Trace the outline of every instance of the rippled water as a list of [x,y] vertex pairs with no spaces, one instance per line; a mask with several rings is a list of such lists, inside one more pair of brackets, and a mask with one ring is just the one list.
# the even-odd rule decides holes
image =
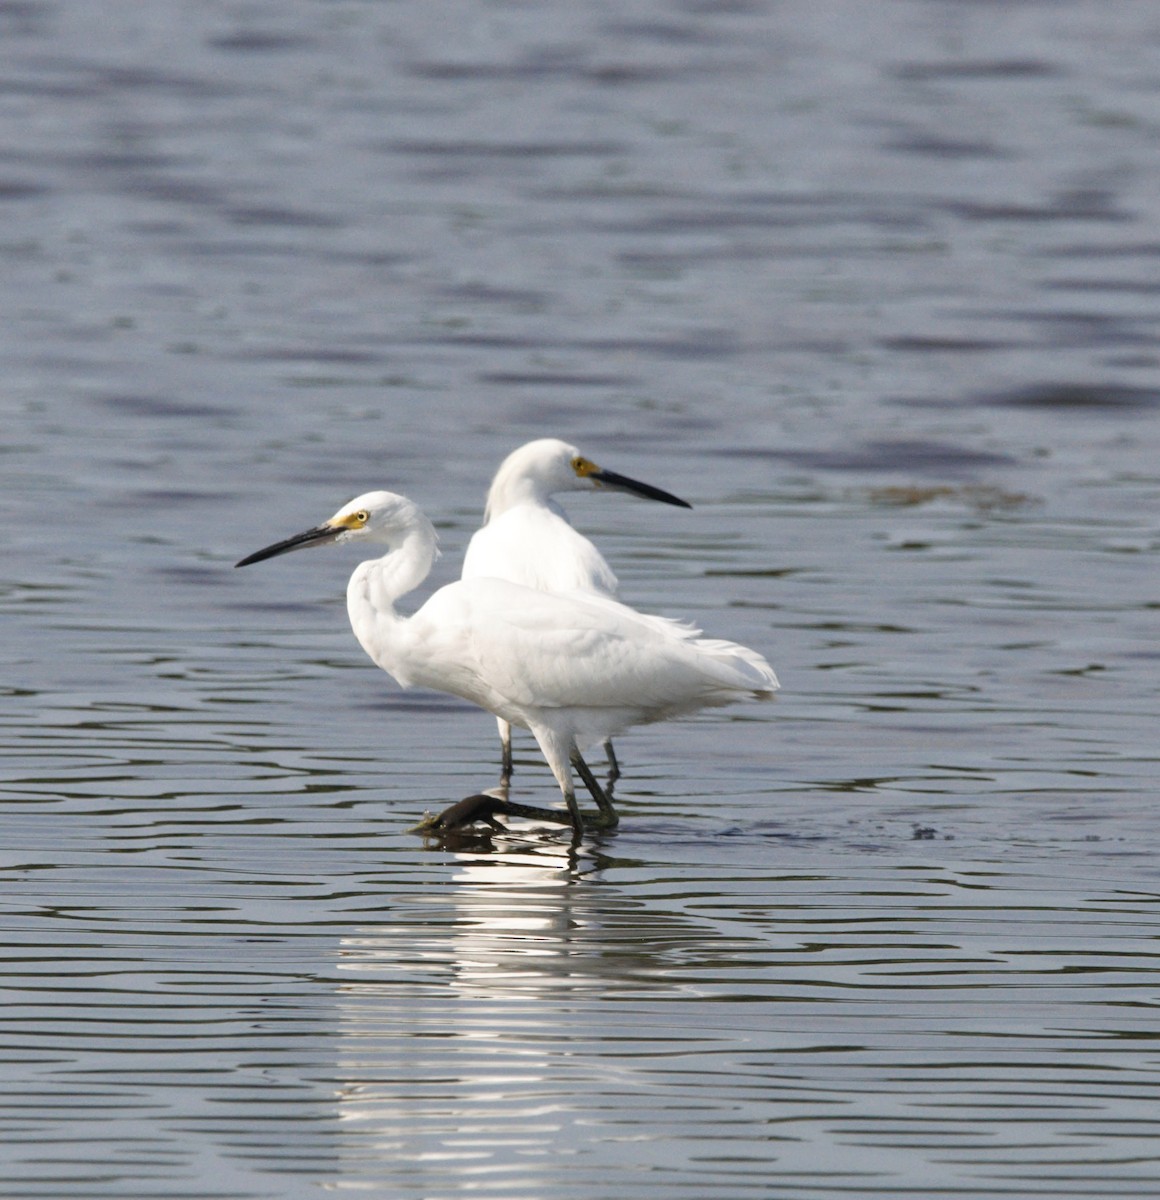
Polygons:
[[[53,3],[0,3],[0,319],[4,569],[0,577],[3,788],[0,1192],[9,1197],[294,1197],[344,1189],[418,1197],[1145,1196],[1160,1189],[1156,688],[1160,15],[1134,3],[659,4]],[[492,719],[448,697],[400,692],[361,656],[343,613],[344,555],[300,556],[233,573],[238,556],[314,522],[370,486],[408,492],[438,521],[445,551],[432,583],[454,578],[494,466],[523,439],[568,436],[597,460],[687,496],[692,513],[617,498],[575,497],[568,510],[616,565],[627,598],[768,652],[785,685],[779,701],[625,735],[620,829],[571,855],[559,834],[524,826],[508,837],[428,845],[407,830],[420,816],[494,780],[499,758]],[[552,780],[525,737],[516,761],[519,798],[546,803]]]

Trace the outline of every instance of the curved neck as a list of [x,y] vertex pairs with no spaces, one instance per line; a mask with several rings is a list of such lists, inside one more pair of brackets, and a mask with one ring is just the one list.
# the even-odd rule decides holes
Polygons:
[[372,659],[402,682],[400,666],[401,634],[408,619],[395,611],[395,601],[415,588],[427,577],[438,553],[436,531],[428,519],[416,510],[415,519],[404,529],[389,536],[387,553],[381,558],[361,562],[350,578],[347,589],[347,607],[353,630],[365,650]]
[[370,583],[369,599],[379,611],[393,611],[394,602],[414,589],[426,579],[438,554],[438,537],[432,524],[421,514],[415,514],[420,519],[389,542],[387,554],[382,557],[360,565],[360,573],[365,567]]
[[563,509],[554,499],[544,484],[539,481],[523,477],[519,477],[511,480],[497,478],[488,494],[484,517],[485,524],[520,504],[530,504],[536,507],[543,507],[566,519]]
[[485,508],[485,523],[497,517],[518,504],[527,503],[538,505],[549,504],[549,490],[543,481],[522,468],[522,464],[509,458],[502,464],[492,483],[487,496]]

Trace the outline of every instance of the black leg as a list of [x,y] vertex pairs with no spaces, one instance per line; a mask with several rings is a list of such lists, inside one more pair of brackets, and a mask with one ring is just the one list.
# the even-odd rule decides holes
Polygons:
[[599,808],[599,816],[594,820],[589,822],[597,828],[613,828],[618,824],[619,818],[609,796],[601,787],[580,754],[577,752],[572,755],[572,762]]
[[506,786],[466,797],[437,815],[427,815],[411,831],[422,833],[444,833],[482,822],[499,831],[505,827],[496,818],[500,816],[515,816],[573,827],[573,845],[579,842],[585,829],[611,829],[618,824],[619,818],[609,796],[597,781],[579,753],[573,753],[572,763],[597,804],[599,811],[595,816],[584,816],[571,788],[564,796],[568,808],[567,812],[522,804],[508,799]]
[[611,799],[614,787],[621,776],[621,773],[618,760],[613,747],[612,741],[608,740],[604,744],[609,770],[608,776],[605,788],[606,795]]
[[501,786],[509,786],[513,771],[513,759],[511,729],[509,725],[506,738],[501,739]]

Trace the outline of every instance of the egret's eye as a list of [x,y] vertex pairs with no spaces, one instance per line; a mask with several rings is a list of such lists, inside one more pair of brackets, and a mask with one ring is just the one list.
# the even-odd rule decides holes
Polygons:
[[596,465],[583,457],[578,456],[572,459],[571,465],[573,470],[577,476],[584,477],[594,473],[597,469]]
[[361,510],[354,514],[355,520],[359,525],[365,525],[369,520],[369,513],[365,510]]

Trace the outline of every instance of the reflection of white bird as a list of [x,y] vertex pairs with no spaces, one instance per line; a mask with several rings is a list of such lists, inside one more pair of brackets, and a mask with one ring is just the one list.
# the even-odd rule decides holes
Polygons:
[[238,567],[315,544],[354,542],[386,545],[386,555],[359,563],[347,584],[347,605],[354,632],[369,656],[405,687],[416,685],[455,694],[533,732],[562,790],[570,814],[531,808],[486,794],[468,797],[428,823],[431,829],[448,829],[508,812],[571,824],[578,840],[585,824],[574,793],[571,768],[576,768],[601,810],[589,824],[608,828],[618,821],[612,803],[589,771],[579,751],[634,725],[668,718],[745,698],[768,699],[778,686],[773,670],[758,653],[733,643],[701,638],[694,628],[642,614],[605,597],[540,592],[504,580],[481,578],[443,586],[410,618],[397,613],[394,602],[426,579],[437,553],[435,529],[418,507],[404,497],[378,490],[356,498],[321,525],[248,555]]
[[[618,582],[611,568],[594,544],[571,526],[562,508],[551,498],[560,492],[605,489],[626,492],[676,506],[691,507],[688,503],[658,488],[598,467],[575,447],[557,439],[539,439],[515,449],[501,464],[488,491],[483,527],[470,539],[461,574],[464,580],[485,577],[504,579],[539,590],[558,593],[577,591],[618,598]],[[513,768],[510,722],[498,717],[502,754],[501,784],[509,783]],[[609,790],[620,774],[610,739],[604,745],[610,768]]]

